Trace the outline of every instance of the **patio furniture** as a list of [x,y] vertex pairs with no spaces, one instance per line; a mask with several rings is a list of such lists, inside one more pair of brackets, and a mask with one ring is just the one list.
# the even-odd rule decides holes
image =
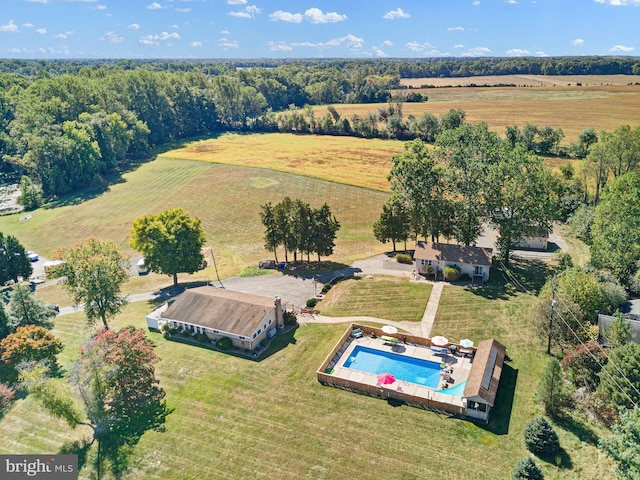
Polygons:
[[395,346],[397,344],[398,340],[397,338],[383,335],[383,336],[380,337],[383,342],[384,343],[382,344]]
[[364,332],[360,329],[354,329],[351,334],[353,337],[358,338],[362,337],[364,336]]
[[473,357],[474,353],[474,350],[470,349],[460,348],[458,351],[459,353],[465,357]]

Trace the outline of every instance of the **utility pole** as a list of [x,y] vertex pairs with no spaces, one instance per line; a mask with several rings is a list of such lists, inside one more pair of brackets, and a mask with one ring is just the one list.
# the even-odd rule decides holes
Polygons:
[[550,354],[551,346],[551,340],[553,324],[553,319],[555,307],[557,303],[555,299],[555,288],[552,288],[551,312],[550,314],[549,325],[548,337],[547,354]]

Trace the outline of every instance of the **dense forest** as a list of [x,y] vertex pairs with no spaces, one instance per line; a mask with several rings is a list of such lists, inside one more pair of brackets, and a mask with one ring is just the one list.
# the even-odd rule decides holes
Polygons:
[[[154,147],[177,140],[231,130],[345,135],[369,138],[419,139],[432,143],[440,132],[457,128],[464,123],[465,112],[454,109],[438,118],[428,112],[420,117],[403,117],[402,103],[427,101],[426,95],[413,91],[392,95],[402,77],[476,75],[515,73],[593,74],[640,73],[640,59],[609,57],[383,60],[230,60],[226,61],[184,60],[102,60],[82,61],[0,60],[0,90],[0,175],[11,176],[14,182],[23,175],[23,201],[35,207],[41,196],[53,198],[90,185],[103,186],[105,175],[116,172],[125,160],[148,157]],[[563,131],[529,125],[520,130],[514,126],[508,134],[528,145],[528,149],[540,154],[556,153]],[[343,103],[387,103],[365,117],[343,118],[331,105],[321,117],[310,106]]]

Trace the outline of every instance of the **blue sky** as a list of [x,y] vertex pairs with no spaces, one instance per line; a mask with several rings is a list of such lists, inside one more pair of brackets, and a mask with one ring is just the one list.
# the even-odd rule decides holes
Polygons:
[[640,0],[295,0],[284,1],[266,0],[0,0],[0,58],[284,58],[351,57],[356,58],[474,56],[640,55]]

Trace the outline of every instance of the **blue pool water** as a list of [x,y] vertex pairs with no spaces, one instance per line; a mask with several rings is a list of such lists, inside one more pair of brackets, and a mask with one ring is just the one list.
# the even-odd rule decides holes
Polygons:
[[464,396],[464,391],[467,381],[465,380],[457,385],[444,389],[436,390],[436,392],[460,397]]
[[349,368],[372,374],[390,373],[398,380],[414,383],[433,388],[438,388],[440,381],[440,364],[438,363],[369,348],[361,346],[356,346],[350,356],[345,362],[343,366]]

